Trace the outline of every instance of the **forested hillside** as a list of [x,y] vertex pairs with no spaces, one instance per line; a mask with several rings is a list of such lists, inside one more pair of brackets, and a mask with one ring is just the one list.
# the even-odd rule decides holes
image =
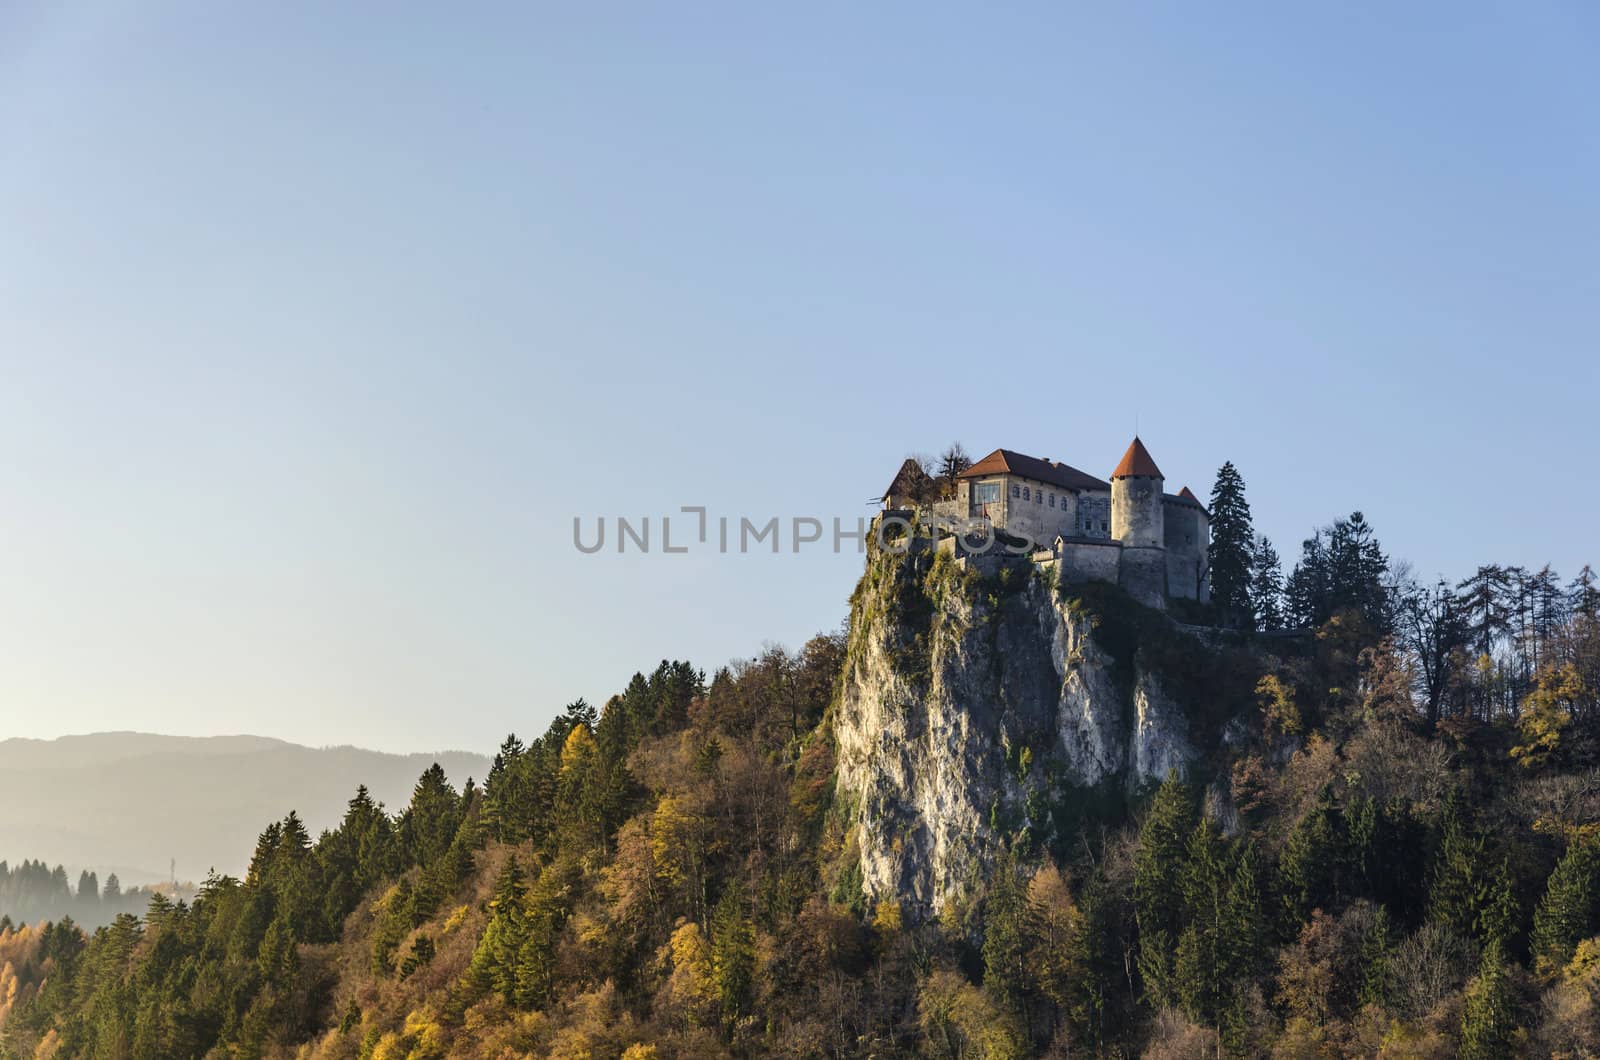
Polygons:
[[192,904],[154,898],[142,916],[126,915],[87,937],[70,923],[0,930],[0,1051],[13,1056],[599,1057],[804,1056],[1586,1056],[1600,1050],[1600,603],[1588,571],[1566,586],[1552,574],[1486,566],[1461,583],[1421,585],[1383,555],[1370,524],[1356,515],[1311,538],[1286,580],[1250,528],[1240,482],[1219,506],[1224,581],[1212,619],[1250,630],[1305,624],[1302,652],[1271,653],[1251,705],[1193,774],[1079,814],[1030,816],[1010,832],[1006,852],[962,900],[917,923],[891,895],[864,895],[849,800],[836,797],[832,707],[852,641],[838,633],[705,675],[686,662],[663,662],[596,710],[579,700],[532,742],[507,738],[482,785],[456,790],[432,767],[395,817],[358,790],[339,825],[314,838],[293,813],[262,831],[244,878],[210,877]]

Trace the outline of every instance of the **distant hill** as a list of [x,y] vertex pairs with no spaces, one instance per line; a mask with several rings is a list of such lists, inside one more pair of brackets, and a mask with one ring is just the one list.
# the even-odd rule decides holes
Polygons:
[[297,810],[313,836],[336,822],[359,783],[393,811],[403,808],[420,773],[436,760],[457,788],[470,776],[482,781],[490,763],[486,756],[459,751],[397,755],[346,746],[313,748],[264,737],[236,735],[197,738],[130,732],[108,732],[41,740],[16,738],[0,741],[0,858],[17,862],[27,857],[120,875],[126,886],[166,879],[173,859],[180,879],[200,880],[210,868],[237,876],[246,868],[257,832],[265,823]]

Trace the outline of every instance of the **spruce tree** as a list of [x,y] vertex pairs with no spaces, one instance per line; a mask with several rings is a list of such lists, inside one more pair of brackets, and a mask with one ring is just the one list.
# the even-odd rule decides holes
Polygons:
[[1198,1022],[1214,1022],[1230,987],[1227,981],[1229,941],[1225,913],[1230,882],[1224,845],[1211,822],[1202,816],[1191,831],[1186,846],[1186,858],[1180,886],[1186,924],[1176,951],[1173,976],[1176,995],[1190,1018]]
[[744,915],[739,888],[735,886],[727,889],[717,904],[712,924],[711,959],[713,984],[721,1004],[724,1021],[730,1024],[746,1013],[752,1000],[756,966],[756,936],[753,926]]
[[1467,992],[1465,1009],[1463,1014],[1459,1055],[1464,1060],[1499,1060],[1515,1055],[1514,1038],[1516,1027],[1515,1001],[1501,944],[1493,941],[1486,949],[1480,964],[1479,973]]
[[1243,479],[1232,463],[1227,461],[1219,471],[1211,494],[1210,507],[1211,540],[1209,554],[1212,601],[1217,605],[1225,623],[1245,626],[1252,620],[1251,583],[1255,537]]
[[1246,1016],[1244,985],[1256,978],[1269,950],[1256,851],[1253,842],[1247,842],[1234,861],[1231,881],[1219,919],[1218,933],[1226,992],[1218,1020],[1223,1039],[1233,1052],[1244,1055],[1250,1032]]
[[483,819],[488,836],[505,843],[516,843],[526,837],[526,804],[528,800],[525,763],[526,748],[514,733],[506,737],[494,758],[485,783]]
[[1309,917],[1313,909],[1321,908],[1332,913],[1338,897],[1338,872],[1343,846],[1330,793],[1324,790],[1318,804],[1296,823],[1285,844],[1279,863],[1279,891],[1282,896],[1286,920],[1285,927],[1291,938]]
[[1503,945],[1514,931],[1518,912],[1508,861],[1503,859],[1497,867],[1490,858],[1488,834],[1481,828],[1469,826],[1460,796],[1453,791],[1446,804],[1440,846],[1434,866],[1429,895],[1428,919],[1445,926],[1462,937],[1475,937],[1486,946],[1495,943]]
[[1324,624],[1331,612],[1331,571],[1327,545],[1321,530],[1303,542],[1301,557],[1287,580],[1285,588],[1285,605],[1287,621],[1295,628],[1311,628]]
[[1371,525],[1360,511],[1355,511],[1346,519],[1336,521],[1329,530],[1328,545],[1332,594],[1331,611],[1350,609],[1358,612],[1374,632],[1381,634],[1389,632],[1392,625],[1388,593],[1383,580],[1388,568],[1388,561]]
[[402,817],[402,844],[407,856],[414,864],[430,865],[447,850],[459,826],[462,807],[460,797],[449,783],[440,765],[435,761],[420,777],[413,791],[411,802]]
[[1283,577],[1280,558],[1269,539],[1264,536],[1257,536],[1251,556],[1250,581],[1250,599],[1254,629],[1262,631],[1274,631],[1284,627],[1283,601]]
[[1186,786],[1174,770],[1157,791],[1140,832],[1139,846],[1135,856],[1133,892],[1139,943],[1138,967],[1147,994],[1156,1007],[1169,1006],[1178,999],[1173,987],[1173,951],[1179,939],[1184,904],[1181,886],[1185,874],[1186,846],[1195,822],[1195,807]]
[[1571,958],[1577,943],[1593,934],[1600,905],[1600,849],[1594,840],[1573,842],[1549,877],[1546,891],[1535,910],[1531,943],[1537,971],[1553,972],[1564,966]]
[[489,901],[490,920],[469,964],[468,977],[479,988],[493,991],[509,1004],[515,1002],[518,994],[518,969],[527,935],[523,905],[527,890],[522,869],[513,855],[507,861],[498,876]]
[[1005,1008],[1021,1012],[1027,973],[1025,921],[1025,894],[1012,857],[1003,857],[997,864],[984,906],[984,937],[982,951],[985,966],[984,985]]
[[1363,1006],[1384,1004],[1388,984],[1391,946],[1389,914],[1385,906],[1376,904],[1373,908],[1373,917],[1361,937],[1358,955],[1360,978],[1357,994],[1358,1003]]

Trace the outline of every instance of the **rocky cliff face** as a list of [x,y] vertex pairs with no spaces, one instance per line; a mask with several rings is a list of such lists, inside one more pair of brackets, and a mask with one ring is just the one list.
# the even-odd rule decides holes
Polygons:
[[968,565],[933,550],[915,556],[874,553],[853,601],[849,653],[835,722],[839,787],[855,827],[864,889],[869,897],[896,896],[914,918],[934,914],[986,872],[1003,839],[1026,829],[1046,836],[1074,804],[1137,790],[1196,759],[1188,718],[1124,632],[1119,644],[1091,602],[1027,563]]

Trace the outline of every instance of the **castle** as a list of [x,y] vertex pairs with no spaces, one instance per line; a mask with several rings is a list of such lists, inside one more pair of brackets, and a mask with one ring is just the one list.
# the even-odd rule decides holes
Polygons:
[[[882,498],[885,510],[925,511],[953,520],[981,520],[988,528],[1035,543],[1034,561],[1058,570],[1065,582],[1103,581],[1120,585],[1138,601],[1161,609],[1171,597],[1209,601],[1209,513],[1186,486],[1176,494],[1164,493],[1164,476],[1141,440],[1136,436],[1107,482],[1065,464],[999,448],[959,473],[951,490],[940,491],[918,462],[907,460]],[[960,538],[950,539],[947,547],[962,549]]]

